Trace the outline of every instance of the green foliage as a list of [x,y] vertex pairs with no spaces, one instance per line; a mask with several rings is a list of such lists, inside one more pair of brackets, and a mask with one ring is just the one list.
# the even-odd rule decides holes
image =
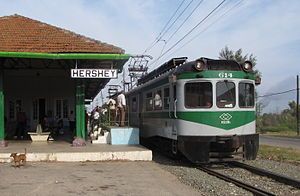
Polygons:
[[296,131],[296,105],[295,101],[292,101],[288,103],[289,107],[289,108],[284,110],[280,113],[279,114],[273,113],[266,113],[261,116],[262,115],[257,116],[257,127],[258,131],[265,132],[273,132],[292,131]]
[[[236,51],[234,51],[228,48],[228,46],[224,46],[226,47],[222,49],[220,53],[219,51],[219,59],[228,60],[234,60],[238,62],[240,64],[244,64],[246,60],[252,62],[254,68],[257,63],[257,61],[256,56],[255,56],[252,54],[247,54],[243,56],[242,52],[243,52],[241,48]],[[256,69],[254,69],[255,76],[256,75],[261,77],[261,72],[260,72]]]

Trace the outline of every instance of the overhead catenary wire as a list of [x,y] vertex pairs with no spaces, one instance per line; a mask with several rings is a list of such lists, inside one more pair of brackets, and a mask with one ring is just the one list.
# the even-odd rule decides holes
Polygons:
[[259,98],[274,96],[284,94],[295,91],[297,91],[297,88],[293,89],[292,89],[280,92],[267,94],[259,96],[256,97]]
[[189,31],[180,39],[168,49],[155,60],[150,64],[150,66],[157,62],[161,57],[165,55],[181,42],[189,35],[201,24],[210,16],[224,3],[225,3],[226,0],[224,0],[221,2],[208,14],[198,23]]
[[192,11],[185,19],[179,26],[172,34],[166,41],[167,42],[169,42],[172,38],[181,28],[185,23],[193,14],[199,7],[202,3],[204,0],[200,0],[193,10]]
[[191,4],[192,4],[193,0],[191,0],[189,3],[181,12],[169,27],[161,36],[160,39],[162,39],[162,38],[171,28],[178,20],[188,8]]
[[227,10],[221,15],[217,18],[204,29],[197,34],[189,40],[182,45],[182,46],[178,48],[169,55],[168,54],[168,58],[173,55],[180,50],[186,46],[198,37],[216,23],[234,9],[241,5],[241,3],[245,0],[241,0],[239,1]]
[[150,46],[147,47],[143,53],[144,54],[153,48],[155,44],[159,42],[162,36],[161,37],[162,32],[163,34],[165,30],[169,24],[175,16],[185,1],[186,0],[182,0],[182,1],[176,10],[168,21],[159,34],[156,38],[150,45]]

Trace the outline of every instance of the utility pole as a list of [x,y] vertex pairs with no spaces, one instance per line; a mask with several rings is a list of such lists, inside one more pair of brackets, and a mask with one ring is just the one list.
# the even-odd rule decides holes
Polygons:
[[299,131],[300,133],[299,126],[299,75],[297,75],[297,97],[296,110],[297,124],[297,134],[299,137]]

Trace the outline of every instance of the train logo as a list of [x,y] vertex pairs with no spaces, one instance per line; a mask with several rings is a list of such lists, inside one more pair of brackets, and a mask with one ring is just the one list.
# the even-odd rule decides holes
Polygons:
[[221,124],[231,124],[230,119],[231,121],[232,116],[228,113],[223,113],[223,114],[219,116],[220,120],[221,120]]

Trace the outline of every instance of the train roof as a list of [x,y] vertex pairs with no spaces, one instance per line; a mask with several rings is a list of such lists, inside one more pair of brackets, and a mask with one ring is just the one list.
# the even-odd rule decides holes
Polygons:
[[176,75],[185,72],[195,71],[195,66],[197,62],[202,61],[204,65],[203,70],[226,70],[237,71],[241,71],[243,70],[241,65],[235,61],[233,60],[211,59],[203,57],[200,58],[190,62],[187,62],[187,57],[181,57],[177,58],[173,58],[167,62],[163,64],[140,79],[138,81],[138,86],[150,81],[165,73],[171,71],[169,70],[173,70],[172,73]]

